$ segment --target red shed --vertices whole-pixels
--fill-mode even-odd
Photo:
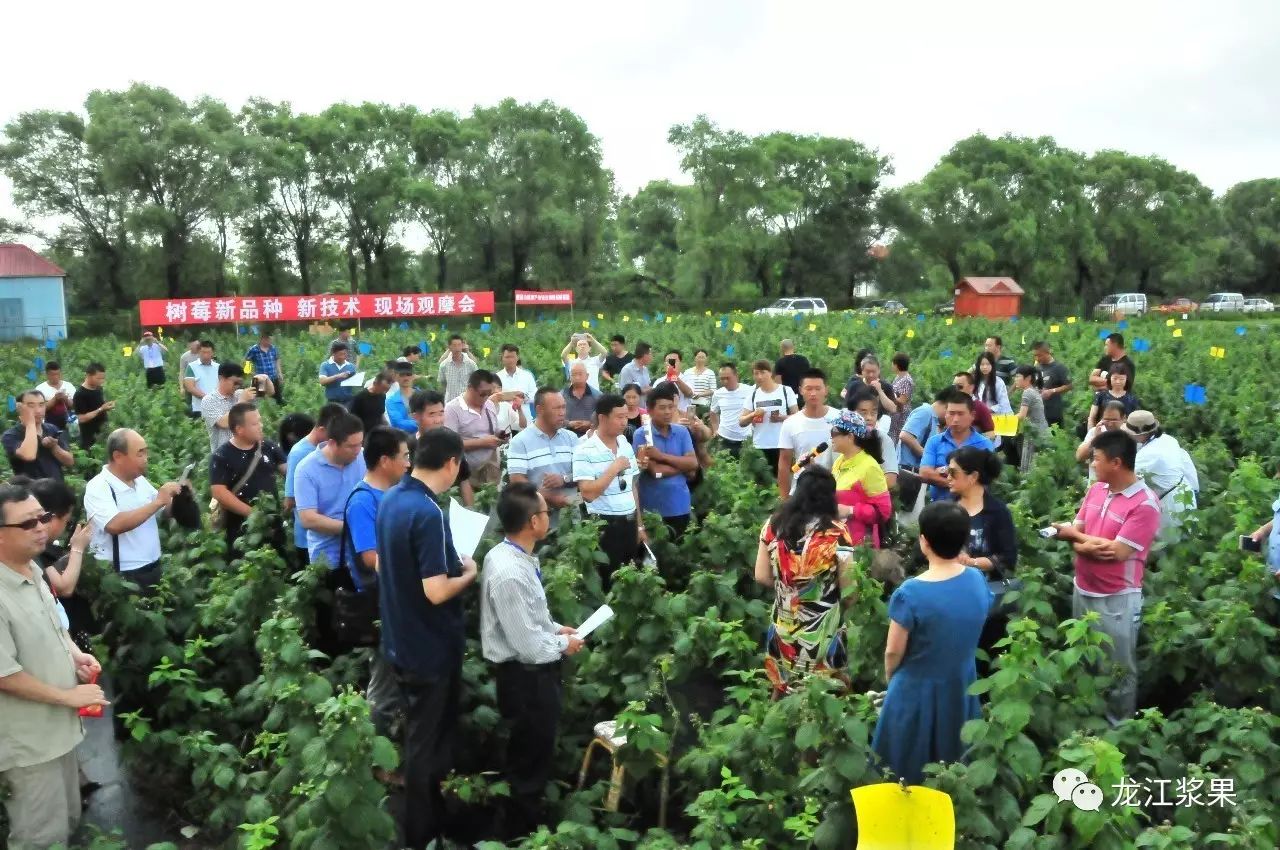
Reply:
[[[1023,289],[1010,277],[965,277],[958,282],[955,294],[954,312],[956,316],[978,316],[1001,319],[1017,317],[1020,313],[1020,305]]]

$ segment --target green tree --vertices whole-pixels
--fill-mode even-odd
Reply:
[[[85,256],[91,276],[81,293],[106,293],[111,306],[124,306],[129,300],[122,277],[129,248],[129,220],[134,208],[128,191],[110,185],[104,176],[102,163],[86,142],[86,124],[82,117],[68,112],[37,111],[22,114],[5,127],[5,142],[0,147],[0,168],[12,182],[14,201],[26,216],[54,218],[64,223],[58,241]],[[30,223],[13,223],[14,232],[31,232]]]
[[[226,195],[234,189],[233,168],[243,149],[241,133],[232,114],[222,102],[205,97],[189,105],[165,89],[136,83],[125,91],[93,91],[85,104],[90,118],[85,138],[92,156],[102,163],[103,181],[110,191],[130,192],[138,206],[134,217],[141,230],[158,233],[165,257],[164,276],[168,298],[181,296],[184,260],[197,228],[227,206]]]
[[[650,182],[633,196],[624,196],[619,203],[618,222],[620,233],[620,259],[627,266],[655,281],[669,285],[675,281],[680,248],[678,235],[690,200],[691,188],[661,180]]]
[[[1227,238],[1234,261],[1232,269],[1236,283],[1230,284],[1245,291],[1261,293],[1280,293],[1280,179],[1269,178],[1242,182],[1229,189],[1221,200]]]

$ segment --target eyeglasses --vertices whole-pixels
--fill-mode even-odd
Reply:
[[[27,531],[34,530],[38,525],[47,524],[53,520],[55,515],[51,512],[46,512],[37,516],[18,523],[4,524],[1,528],[17,528]]]

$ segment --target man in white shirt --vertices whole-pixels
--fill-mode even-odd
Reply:
[[[777,380],[771,362],[761,359],[754,362],[752,368],[755,385],[744,409],[739,416],[739,424],[743,426],[751,425],[753,445],[763,453],[770,468],[776,472],[778,468],[781,427],[787,417],[799,410],[797,396],[790,388]]]
[[[571,338],[561,352],[561,358],[567,375],[571,364],[578,361],[587,367],[588,383],[592,390],[596,392],[600,392],[599,379],[600,371],[603,365],[607,349],[588,332],[574,333]],[[571,354],[576,351],[576,360]],[[596,354],[592,355],[594,349]]]
[[[34,388],[46,399],[45,421],[62,431],[66,429],[75,394],[75,386],[62,380],[61,365],[56,361],[50,361],[45,364],[46,380]]]
[[[678,350],[673,350],[667,352],[664,360],[665,372],[663,376],[653,381],[652,387],[655,388],[665,383],[671,382],[678,388],[678,394],[676,402],[677,410],[682,413],[688,410],[692,402],[694,391],[685,380],[682,370],[682,353]]]
[[[1174,437],[1164,432],[1154,414],[1144,409],[1129,414],[1123,427],[1138,443],[1135,471],[1139,479],[1143,480],[1155,495],[1160,504],[1161,514],[1161,526],[1156,541],[1156,549],[1163,549],[1178,539],[1183,513],[1197,508],[1197,496],[1200,485],[1197,471],[1190,456]]]
[[[609,560],[606,564],[597,564],[603,588],[607,591],[611,585],[612,572],[627,563],[633,563],[637,558],[641,544],[647,541],[635,485],[639,470],[632,448],[624,436],[627,423],[626,406],[621,397],[614,395],[603,395],[598,403],[595,432],[579,442],[574,451],[573,476],[590,516],[601,519],[604,523],[599,546]]]
[[[191,397],[191,411],[188,415],[195,419],[201,417],[201,401],[205,395],[216,391],[218,382],[218,369],[220,364],[214,360],[214,344],[208,340],[200,340],[197,359],[189,363],[183,377],[184,388]]]
[[[754,388],[740,383],[736,363],[725,363],[719,370],[720,386],[712,393],[710,407],[710,427],[721,443],[734,457],[738,457],[743,443],[752,434],[751,417],[743,425],[741,421],[744,412],[747,408]]]
[[[167,349],[150,331],[145,331],[142,336],[134,353],[141,359],[145,371],[146,385],[149,389],[154,389],[165,384],[164,359]]]
[[[793,478],[793,464],[804,460],[818,446],[829,441],[832,423],[840,412],[827,404],[828,392],[826,374],[819,369],[810,369],[801,376],[800,389],[804,404],[801,410],[787,418],[782,426],[779,437],[778,480],[780,498],[784,500],[789,497]],[[811,462],[829,468],[833,462],[832,453],[829,448]]]
[[[109,435],[106,445],[108,464],[85,486],[84,505],[86,518],[94,530],[92,545],[97,558],[110,564],[146,593],[162,578],[161,549],[156,514],[168,509],[182,487],[176,482],[166,483],[157,490],[145,477],[148,461],[147,444],[141,435],[131,429],[117,429]]]
[[[495,401],[510,403],[524,409],[516,430],[523,430],[536,414],[533,408],[533,400],[538,388],[533,374],[521,365],[519,347],[507,342],[501,346],[501,360],[503,368],[496,373],[502,388],[501,398],[495,398]],[[499,410],[500,417],[503,412],[500,405]],[[521,397],[517,402],[517,395]]]

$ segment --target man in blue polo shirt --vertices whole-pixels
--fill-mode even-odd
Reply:
[[[687,475],[697,471],[698,465],[691,434],[685,426],[673,423],[677,410],[679,390],[674,381],[657,385],[647,394],[650,425],[636,430],[632,438],[638,465],[642,472],[638,493],[642,510],[658,513],[677,541],[682,536],[690,521],[691,501]]]
[[[947,387],[937,393],[931,402],[922,403],[910,412],[899,434],[898,454],[899,468],[914,472],[918,472],[928,440],[938,432],[940,427],[939,422],[945,419],[946,399],[951,396],[953,387]]]
[[[356,374],[356,365],[349,360],[349,349],[346,343],[335,340],[331,345],[331,358],[320,365],[318,382],[324,387],[326,401],[348,404],[354,395],[353,387],[341,385]]]
[[[930,437],[924,448],[920,469],[920,478],[930,484],[929,497],[935,501],[947,498],[949,491],[946,469],[951,454],[958,449],[967,446],[993,450],[995,445],[982,434],[973,428],[974,414],[974,399],[963,391],[956,389],[946,397],[945,421],[947,426],[945,430]]]
[[[340,562],[340,540],[343,512],[348,497],[364,477],[366,469],[362,455],[364,428],[359,418],[349,413],[344,413],[330,422],[326,430],[328,439],[325,443],[299,463],[295,471],[294,496],[300,522],[307,530],[307,544],[310,562],[314,563],[323,557],[331,573],[331,580],[338,583],[342,576],[334,575]]]
[[[382,652],[393,668],[404,703],[406,720],[402,745],[405,795],[401,828],[404,846],[421,850],[438,837],[443,845],[443,801],[440,785],[452,768],[452,746],[457,726],[466,631],[461,594],[476,580],[477,566],[470,557],[460,558],[454,548],[448,523],[435,498],[455,484],[463,456],[462,437],[446,428],[433,428],[421,434],[415,453],[413,470],[383,496],[376,521]]]

